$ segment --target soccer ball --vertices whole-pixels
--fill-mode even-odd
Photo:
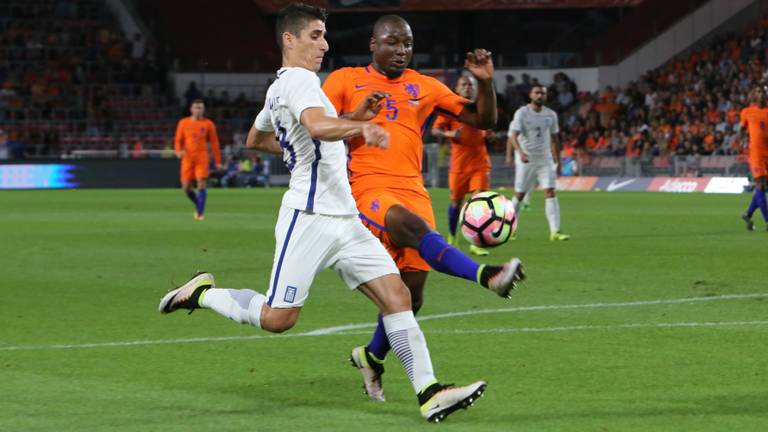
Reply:
[[[493,247],[505,243],[515,231],[517,226],[517,219],[512,202],[498,192],[488,192],[475,193],[466,203],[461,210],[461,230],[463,235],[471,244],[482,247]]]

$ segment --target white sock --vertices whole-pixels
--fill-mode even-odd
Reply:
[[[430,385],[437,382],[428,350],[425,338],[411,310],[383,316],[383,324],[392,349],[400,360],[417,394],[425,389]]]
[[[556,197],[551,198],[545,198],[545,211],[551,232],[559,231],[560,227],[560,216],[559,203]]]
[[[516,195],[512,197],[512,203],[516,214],[517,213],[520,211],[521,204]]]
[[[237,289],[211,288],[204,292],[199,304],[205,308],[209,308],[226,317],[242,324],[250,324],[261,329],[260,318],[262,307],[266,301],[266,296],[249,289]]]

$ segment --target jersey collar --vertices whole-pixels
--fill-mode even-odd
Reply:
[[[376,70],[371,63],[367,66],[363,67],[367,72],[383,79],[391,83],[397,83],[405,81],[405,76],[408,72],[408,69],[405,70],[401,76],[395,79],[390,79],[385,75]]]

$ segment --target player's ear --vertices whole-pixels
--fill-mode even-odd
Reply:
[[[375,37],[371,37],[369,41],[369,50],[372,52],[374,52],[376,43]]]
[[[293,48],[294,35],[287,31],[282,33],[282,36],[283,46],[289,48],[287,47]]]

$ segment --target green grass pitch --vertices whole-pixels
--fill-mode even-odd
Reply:
[[[286,335],[273,337],[204,310],[161,316],[155,308],[164,292],[200,268],[214,273],[221,287],[249,287],[266,292],[274,247],[273,227],[283,189],[211,190],[206,221],[193,222],[191,205],[178,190],[17,191],[0,193],[0,431],[393,431],[439,429],[450,431],[768,431],[768,232],[746,232],[739,217],[750,197],[696,194],[608,193],[560,193],[563,227],[573,240],[559,243],[549,242],[541,193],[534,196],[533,211],[522,213],[517,239],[493,251],[487,263],[518,255],[526,262],[530,281],[508,301],[463,280],[433,273],[429,277],[422,323],[439,379],[464,384],[482,378],[489,384],[486,396],[470,409],[454,414],[442,425],[429,425],[420,418],[412,390],[395,357],[389,357],[384,381],[388,402],[377,404],[365,399],[358,374],[346,361],[351,348],[366,342],[377,311],[360,293],[350,292],[330,269],[317,278],[298,325]],[[440,230],[444,231],[447,190],[432,190]],[[341,331],[327,328],[359,324]]]

